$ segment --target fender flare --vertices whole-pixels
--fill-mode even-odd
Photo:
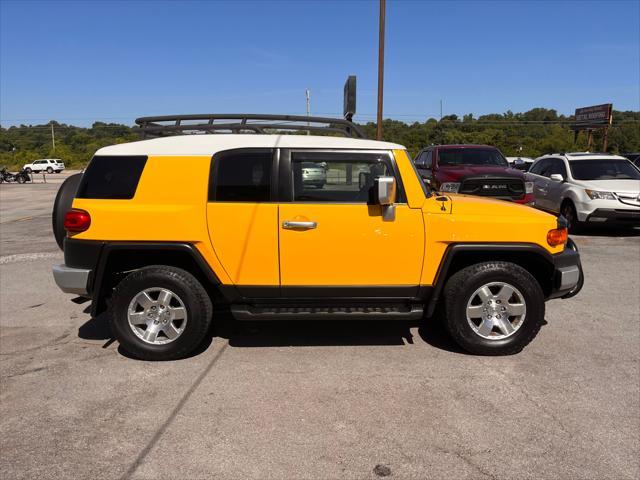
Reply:
[[[449,271],[455,257],[461,253],[471,252],[484,253],[494,252],[513,254],[523,253],[536,255],[542,260],[547,263],[550,268],[553,268],[554,263],[552,254],[547,251],[539,245],[530,243],[457,243],[448,245],[436,275],[436,279],[432,294],[427,304],[426,313],[427,318],[433,316],[440,297],[449,276]]]
[[[92,317],[96,316],[105,310],[105,288],[104,276],[108,273],[109,262],[113,253],[125,251],[154,252],[179,252],[186,253],[195,263],[200,272],[211,286],[218,288],[221,284],[219,278],[194,245],[190,243],[180,242],[105,242],[101,250],[98,262],[90,280],[92,301],[91,311]],[[203,286],[207,289],[207,284]]]

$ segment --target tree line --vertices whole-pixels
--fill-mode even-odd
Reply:
[[[576,139],[571,126],[574,117],[560,115],[553,109],[535,108],[526,112],[482,115],[476,118],[470,113],[460,118],[455,115],[448,115],[439,120],[430,118],[422,122],[407,123],[390,119],[384,120],[383,125],[384,140],[405,145],[413,156],[423,147],[434,144],[484,144],[496,146],[507,156],[522,156],[534,158],[546,153],[587,150],[587,133],[580,133]],[[42,125],[23,125],[6,128],[0,126],[0,164],[15,169],[38,158],[61,158],[68,167],[76,168],[83,167],[97,150],[104,146],[138,140],[139,136],[135,127],[114,123],[95,122],[91,127],[80,127],[52,121]],[[608,135],[608,151],[613,153],[640,152],[640,112],[628,111],[613,111],[613,122]],[[376,123],[369,122],[361,125],[368,138],[375,138]],[[594,150],[602,151],[603,135],[601,130],[594,133]],[[55,137],[55,150],[52,141],[52,125]]]

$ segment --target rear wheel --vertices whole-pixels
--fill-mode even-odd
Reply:
[[[473,265],[456,272],[447,282],[445,289],[445,322],[449,332],[457,343],[464,349],[472,353],[483,355],[507,355],[519,352],[536,336],[543,322],[545,310],[544,296],[539,284],[531,274],[516,264],[496,261]]]
[[[48,174],[52,174],[53,172],[53,168],[51,167],[47,167],[46,171]]]
[[[212,316],[212,303],[207,293],[195,277],[185,270],[168,266],[149,266],[131,273],[120,282],[113,293],[113,300],[110,313],[110,322],[112,330],[123,349],[138,358],[148,360],[169,360],[181,358],[189,354],[201,343],[209,328]]]
[[[580,231],[583,226],[583,223],[579,221],[575,207],[573,203],[569,200],[565,200],[561,207],[561,214],[567,221],[567,225],[569,233],[576,233]]]

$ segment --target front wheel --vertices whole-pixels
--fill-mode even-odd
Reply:
[[[570,200],[565,200],[561,207],[561,215],[564,216],[567,221],[567,228],[570,233],[578,233],[583,226],[583,222],[579,221],[575,207]]]
[[[53,168],[51,167],[47,167],[46,171],[48,174],[52,174],[53,172]]]
[[[24,184],[26,180],[25,180],[24,176],[20,175],[16,177],[16,179],[17,183],[22,184]]]
[[[517,265],[509,262],[496,261],[476,264],[465,268],[455,273],[447,282],[444,293],[447,329],[455,341],[464,349],[472,353],[482,355],[507,355],[519,352],[536,336],[543,323],[545,311],[544,295],[538,282],[529,272]]]
[[[32,169],[29,167],[28,167],[24,170],[29,174],[33,173],[32,172]]]
[[[212,319],[212,304],[207,292],[196,278],[185,270],[168,266],[149,266],[136,271],[128,275],[119,283],[114,292],[110,316],[110,323],[113,332],[123,349],[138,358],[146,360],[171,360],[184,357],[194,350],[202,341],[208,330]]]

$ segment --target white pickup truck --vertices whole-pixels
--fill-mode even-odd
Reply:
[[[25,164],[23,168],[29,173],[36,173],[40,172],[53,173],[58,173],[62,172],[65,168],[64,163],[59,159],[39,159],[41,160],[36,160],[29,164]]]

